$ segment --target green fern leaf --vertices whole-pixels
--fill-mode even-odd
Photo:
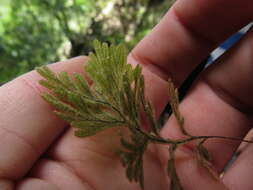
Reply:
[[[127,64],[127,53],[126,48],[122,45],[113,45],[109,46],[105,43],[101,43],[98,41],[94,41],[94,46],[95,52],[89,55],[90,58],[85,67],[85,71],[92,82],[90,86],[83,76],[79,74],[75,74],[71,78],[65,71],[57,74],[51,71],[48,67],[44,66],[36,69],[43,78],[39,83],[51,91],[43,95],[44,99],[55,107],[55,112],[58,116],[67,121],[76,129],[75,135],[79,137],[86,137],[94,135],[109,128],[116,127],[127,127],[131,134],[128,142],[122,136],[121,143],[123,149],[119,151],[122,163],[126,168],[126,175],[130,181],[138,182],[142,188],[144,188],[143,165],[143,156],[149,142],[148,137],[144,135],[147,132],[142,132],[141,126],[142,120],[140,112],[144,112],[151,127],[151,132],[158,133],[155,123],[151,105],[146,99],[144,93],[144,80],[141,67],[137,65],[134,69],[130,64]]]

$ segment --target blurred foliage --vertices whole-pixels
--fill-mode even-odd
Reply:
[[[94,39],[109,42],[120,42],[124,41],[130,50],[144,35],[146,35],[155,24],[156,24],[169,8],[174,0],[78,0],[1,0],[0,5],[0,83],[7,81],[42,64],[53,62],[80,55],[85,55],[92,50],[92,43]]]

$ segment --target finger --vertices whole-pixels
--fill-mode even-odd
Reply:
[[[185,119],[185,127],[188,132],[193,135],[216,135],[221,136],[243,138],[249,130],[251,126],[252,108],[253,103],[251,98],[253,95],[252,74],[253,70],[252,63],[252,47],[253,31],[251,30],[239,44],[224,55],[217,63],[213,65],[204,72],[180,106],[180,110]],[[241,141],[233,141],[218,139],[212,139],[205,143],[213,158],[212,162],[219,172],[222,170],[226,162],[230,159],[232,154],[237,148]],[[166,125],[163,131],[163,135],[169,137],[182,137],[176,123],[175,118],[171,118]],[[189,150],[193,151],[193,144],[185,147]]]
[[[202,1],[196,0],[178,0],[168,12],[157,26],[153,29],[151,33],[144,38],[133,50],[130,56],[132,60],[142,64],[161,77],[166,79],[170,76],[179,85],[193,69],[198,64],[202,62],[215,47],[233,33],[252,20],[253,14],[253,2],[250,0],[244,0],[240,1],[234,0],[230,1],[222,0],[206,0]]]
[[[30,174],[34,176],[36,178],[28,178],[18,184],[18,187],[23,188],[25,190],[25,187],[29,185],[33,185],[35,186],[33,189],[37,189],[38,188],[34,188],[39,186],[42,181],[43,183],[51,185],[53,187],[57,188],[57,190],[67,190],[71,189],[76,190],[93,190],[93,188],[88,185],[84,179],[80,179],[80,177],[75,174],[72,169],[68,167],[64,164],[60,162],[56,162],[48,159],[40,159],[33,168]],[[36,173],[36,175],[32,174]]]
[[[48,183],[43,180],[34,178],[27,178],[17,185],[15,189],[18,190],[35,190],[33,189],[40,190],[58,190],[60,189],[56,186],[52,184]]]
[[[0,179],[0,189],[5,190],[13,190],[14,188],[14,183],[12,181],[4,179]]]
[[[215,177],[216,174],[211,173],[205,168],[196,161],[196,157],[193,155],[191,151],[186,151],[180,148],[176,151],[175,156],[176,156],[175,161],[175,165],[178,176],[180,178],[180,182],[184,189],[191,190],[204,190],[202,189],[209,190],[228,190],[226,186],[222,183],[222,181],[218,179],[218,175]],[[168,155],[168,150],[167,153]]]
[[[0,159],[0,178],[15,179],[20,177],[25,174],[27,170],[31,167],[34,162],[40,155],[63,130],[66,123],[57,118],[52,112],[52,108],[39,96],[41,92],[46,91],[37,83],[41,78],[34,70],[6,84],[0,88],[0,105],[1,109],[0,116],[0,152],[1,150]],[[50,65],[51,68],[55,71],[59,71],[64,70],[70,72],[70,73],[81,70],[81,65],[85,62],[86,58],[82,57],[79,57],[74,59]]]
[[[253,172],[253,158],[252,160],[253,152],[253,146],[250,144],[239,156],[237,159],[223,176],[223,180],[227,187],[231,190],[243,189],[244,190],[249,190],[253,189],[252,176]]]

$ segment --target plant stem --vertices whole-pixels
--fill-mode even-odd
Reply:
[[[249,140],[246,140],[238,138],[233,137],[217,136],[191,136],[187,138],[176,140],[168,139],[164,139],[148,133],[141,130],[137,128],[138,131],[144,135],[151,141],[154,143],[164,144],[168,144],[179,145],[185,144],[191,141],[202,139],[202,140],[215,139],[213,138],[219,139],[223,139],[235,141],[245,142],[249,143],[253,143],[253,141]]]

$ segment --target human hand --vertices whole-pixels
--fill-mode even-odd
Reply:
[[[125,176],[124,170],[114,154],[114,148],[117,144],[117,132],[110,130],[101,133],[110,133],[110,136],[103,134],[84,139],[74,137],[72,129],[68,128],[66,123],[57,118],[52,112],[52,108],[40,98],[40,94],[44,89],[38,85],[39,76],[35,72],[31,72],[1,87],[0,92],[0,105],[2,109],[0,115],[0,179],[0,185],[2,189],[9,187],[16,182],[16,189],[22,190],[37,189],[89,189],[123,189],[139,189],[138,184],[130,184]],[[147,90],[147,95],[155,107],[157,115],[162,111],[168,100],[166,79],[172,76],[174,81],[179,85],[197,64],[201,62],[220,42],[244,25],[252,20],[252,8],[253,3],[249,0],[235,1],[213,1],[179,0],[152,32],[139,43],[129,56],[129,64],[143,64]],[[180,106],[180,110],[186,119],[186,129],[195,135],[211,135],[230,136],[243,138],[250,128],[251,111],[252,105],[251,96],[253,92],[251,81],[251,45],[252,31],[243,39],[243,41],[219,60],[217,64],[213,65],[201,76]],[[239,159],[234,165],[224,176],[221,182],[214,180],[205,169],[201,169],[196,162],[190,145],[183,148],[177,152],[177,167],[180,178],[185,189],[241,189],[245,190],[252,189],[251,172],[250,148],[241,155]],[[145,189],[168,189],[169,181],[165,171],[167,156],[162,148],[152,146],[145,158]],[[239,142],[212,140],[205,144],[212,156],[214,167],[220,172],[237,147]],[[80,72],[81,66],[86,58],[80,57],[68,61],[51,65],[54,71]],[[162,131],[162,136],[178,138],[182,135],[177,130],[175,119],[171,117]],[[111,137],[115,132],[115,139]]]

